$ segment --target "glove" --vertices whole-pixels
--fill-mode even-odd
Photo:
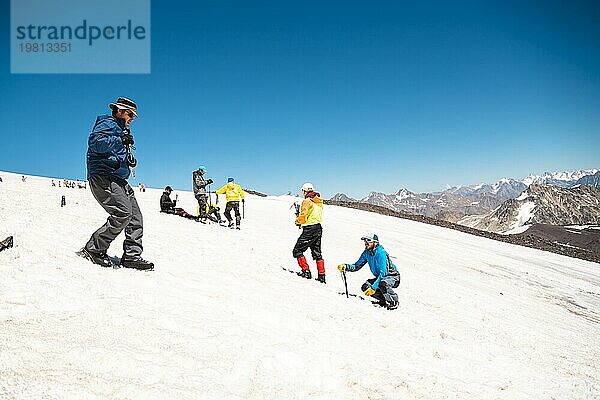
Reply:
[[[217,194],[215,201],[215,204],[218,204],[219,198]]]
[[[342,272],[346,270],[346,264],[340,264],[338,265],[338,269],[341,273]]]
[[[121,137],[122,142],[125,146],[134,144],[134,140],[133,136],[129,133],[127,133],[122,136]]]
[[[213,183],[214,181],[212,179],[208,179],[206,182],[207,185],[209,185]]]
[[[241,202],[244,203],[245,203],[245,199],[242,199]]]
[[[368,296],[372,296],[375,292],[375,291],[370,285],[364,292],[365,295]]]

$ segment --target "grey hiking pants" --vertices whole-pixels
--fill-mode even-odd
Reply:
[[[127,181],[106,175],[96,175],[89,178],[89,183],[93,196],[109,215],[105,224],[93,233],[86,246],[87,251],[94,253],[103,253],[107,251],[111,242],[125,229],[125,239],[123,243],[124,257],[140,256],[143,250],[142,242],[143,230],[143,218],[133,191]]]
[[[372,297],[380,301],[384,301],[387,305],[393,302],[398,302],[398,296],[393,289],[398,287],[400,283],[400,277],[399,273],[394,275],[388,275],[384,277],[380,280],[378,289],[375,292]],[[364,291],[378,279],[376,277],[372,279],[368,279],[363,285],[361,289]]]

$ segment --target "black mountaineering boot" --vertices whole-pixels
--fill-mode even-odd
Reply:
[[[398,308],[400,302],[392,300],[389,302],[387,302],[386,307],[389,310],[393,310]]]
[[[13,246],[13,236],[10,236],[0,242],[0,251],[14,247]]]
[[[325,284],[326,282],[325,278],[325,274],[318,274],[318,277],[315,279],[318,281]]]
[[[112,267],[112,263],[108,256],[105,252],[101,253],[95,253],[88,251],[84,246],[78,254],[83,257],[87,259],[93,263],[99,265],[103,267]]]
[[[310,270],[302,270],[301,272],[297,272],[298,276],[303,277],[301,278],[311,279],[312,277]]]
[[[125,268],[131,268],[139,270],[151,270],[155,267],[153,263],[143,259],[142,257],[138,256],[131,257],[127,257],[123,256],[121,260],[121,266]]]

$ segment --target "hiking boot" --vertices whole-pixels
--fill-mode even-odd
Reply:
[[[325,276],[325,274],[318,274],[318,278],[317,276],[316,280],[324,284],[326,283]]]
[[[139,270],[151,270],[155,267],[153,263],[143,259],[141,256],[136,256],[132,257],[123,257],[121,260],[121,266],[125,268],[131,268]]]
[[[310,270],[302,270],[301,272],[297,272],[297,275],[303,278],[309,279],[313,278],[312,277]]]
[[[230,222],[229,221],[228,226],[230,229],[234,229],[235,227],[235,226],[234,222]]]
[[[87,259],[93,263],[99,265],[103,267],[112,267],[112,263],[106,252],[98,253],[91,252],[84,247],[79,253],[80,256]]]
[[[0,251],[3,250],[14,247],[13,246],[13,236],[10,236],[0,242]]]
[[[386,303],[386,308],[389,310],[393,310],[398,308],[399,304],[399,302],[397,301],[392,300],[392,301]]]

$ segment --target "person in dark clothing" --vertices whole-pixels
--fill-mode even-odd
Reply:
[[[130,131],[130,124],[137,116],[137,105],[132,100],[121,97],[115,102],[109,105],[113,114],[98,116],[88,140],[87,161],[87,170],[88,180],[93,196],[109,215],[105,224],[93,233],[91,237],[79,254],[94,263],[108,268],[113,265],[107,253],[112,241],[124,230],[125,237],[120,265],[126,268],[132,268],[140,270],[150,270],[154,268],[154,264],[142,258],[143,217],[133,191],[127,180],[130,175],[130,168],[134,168],[137,163],[129,148],[135,143]]]
[[[206,222],[207,216],[206,212],[208,201],[208,195],[206,187],[212,183],[213,183],[213,179],[205,179],[204,175],[206,172],[206,166],[200,166],[197,170],[193,172],[193,189],[195,197],[198,202],[198,214],[200,222]]]
[[[198,221],[198,217],[188,213],[181,208],[176,208],[176,204],[177,200],[171,200],[170,196],[172,192],[172,188],[169,186],[167,186],[164,191],[160,199],[160,204],[161,212],[165,213],[170,214],[178,215],[185,218],[194,220]]]

